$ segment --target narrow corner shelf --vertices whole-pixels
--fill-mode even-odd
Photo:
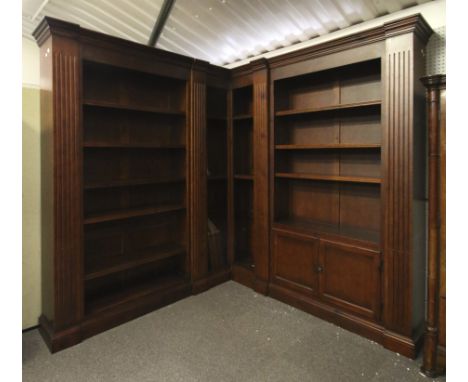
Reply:
[[[358,183],[377,184],[381,184],[381,178],[361,177],[351,176],[329,175],[319,175],[304,173],[282,173],[276,173],[275,177],[279,178],[292,179],[313,180],[322,181],[343,182]]]

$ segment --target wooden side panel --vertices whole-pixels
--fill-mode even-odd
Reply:
[[[292,233],[279,231],[275,231],[273,241],[272,275],[271,275],[273,282],[281,286],[293,289],[299,292],[311,293],[316,294],[318,286],[318,277],[317,266],[319,246],[319,240]]]
[[[319,267],[320,281],[320,290],[321,298],[329,303],[354,313],[359,314],[367,318],[375,320],[379,319],[380,301],[380,257],[378,252],[366,249],[321,240],[320,251],[320,263]]]
[[[410,268],[412,252],[412,185],[413,109],[413,53],[412,48],[413,35],[402,35],[386,40],[386,53],[383,66],[384,95],[383,110],[383,151],[385,166],[382,188],[384,195],[385,210],[384,255],[385,262],[384,267],[384,323],[387,328],[407,336],[411,336],[411,291],[412,285]]]
[[[254,235],[253,252],[255,267],[255,274],[258,279],[267,282],[269,275],[269,228],[268,169],[269,159],[268,122],[268,69],[265,62],[261,61],[253,74],[253,99],[254,133],[254,199],[253,203],[254,215]]]
[[[82,177],[82,146],[81,107],[81,62],[79,45],[77,41],[60,37],[53,37],[51,55],[52,53],[53,83],[52,91],[53,113],[53,148],[54,182],[53,190],[54,232],[55,239],[54,248],[55,317],[53,317],[55,330],[59,330],[78,323],[83,315],[83,224]]]
[[[206,199],[207,195],[206,182],[207,177],[206,140],[206,92],[205,73],[197,70],[193,69],[191,74],[190,89],[190,130],[189,134],[190,138],[190,190],[189,194],[190,202],[190,222],[191,252],[191,264],[192,280],[197,280],[205,276],[208,271],[207,232],[207,203]]]

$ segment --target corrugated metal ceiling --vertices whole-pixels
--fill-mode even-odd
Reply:
[[[206,60],[214,64],[223,65],[307,40],[369,20],[426,2],[431,0],[180,0],[176,0],[175,4],[156,47],[163,49]],[[44,16],[50,16],[79,24],[83,27],[143,44],[147,43],[162,4],[164,0],[23,0],[23,36],[32,38],[31,33]]]

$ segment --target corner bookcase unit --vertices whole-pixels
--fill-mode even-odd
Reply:
[[[415,357],[420,346],[424,317],[426,174],[425,167],[424,88],[418,80],[423,74],[424,46],[432,31],[420,15],[414,15],[348,36],[267,59],[259,59],[230,70],[206,62],[86,30],[77,25],[46,17],[33,33],[40,47],[41,67],[42,310],[39,329],[52,352],[69,347],[86,338],[186,296],[198,293],[232,278],[258,292],[272,296],[367,337],[408,357]]]
[[[231,174],[230,203],[231,231],[232,239],[229,257],[232,265],[232,275],[233,279],[262,293],[267,293],[267,284],[269,272],[269,250],[268,193],[268,85],[267,64],[265,60],[258,60],[239,70],[234,70],[230,94],[230,125],[229,136],[232,143],[231,156]]]
[[[199,125],[194,127],[192,132],[194,139],[192,152],[194,167],[194,176],[191,188],[198,197],[193,197],[194,209],[193,219],[192,261],[193,267],[192,278],[193,282],[192,293],[199,293],[213,286],[230,279],[230,265],[228,260],[229,232],[228,204],[229,176],[229,154],[230,144],[229,137],[228,99],[230,72],[226,69],[212,66],[207,63],[197,60],[194,70],[196,80],[194,82],[198,89],[205,89],[205,95],[198,97],[198,107],[193,107],[194,111],[204,111],[204,115],[199,120]]]
[[[423,48],[431,32],[424,20],[416,16],[384,25],[361,35],[323,44],[283,56],[270,59],[272,104],[271,157],[272,164],[270,197],[272,234],[271,269],[269,292],[273,296],[357,332],[409,357],[415,357],[420,346],[424,315],[425,212],[424,156],[425,148],[423,88],[417,81],[424,67]]]

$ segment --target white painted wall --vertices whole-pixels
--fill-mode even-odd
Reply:
[[[41,312],[41,260],[40,219],[40,102],[39,79],[39,49],[33,41],[23,38],[22,43],[22,157],[22,329],[28,328],[37,325],[37,320]]]

